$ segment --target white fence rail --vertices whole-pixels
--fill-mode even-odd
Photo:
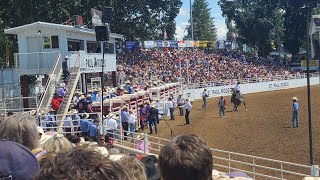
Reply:
[[[268,82],[286,80],[299,79],[303,79],[307,78],[307,74],[306,73],[302,73],[302,74],[281,75],[279,75],[267,78],[266,77],[250,78],[244,78],[240,80],[240,83],[243,84],[247,84],[264,82]],[[235,85],[238,81],[237,79],[223,80],[219,79],[215,79],[215,80],[207,82],[192,83],[184,86],[184,89],[195,89],[211,87],[220,86],[224,86]],[[319,77],[319,73],[317,72],[313,73],[310,73],[310,77]]]

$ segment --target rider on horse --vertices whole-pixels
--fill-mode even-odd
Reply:
[[[240,82],[238,81],[234,89],[236,94],[236,98],[240,100],[241,96],[239,95],[241,95],[240,90]]]

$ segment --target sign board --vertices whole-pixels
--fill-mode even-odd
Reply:
[[[319,68],[319,60],[310,60],[309,66],[310,64],[309,68],[310,66],[310,70],[318,70]],[[302,60],[301,63],[301,68],[306,70],[307,66],[307,60]]]
[[[80,54],[80,64],[81,72],[88,73],[93,73],[102,72],[102,57],[103,57],[102,53],[87,53],[83,52],[81,53]],[[103,66],[104,72],[109,72],[116,71],[116,55],[114,54],[105,54],[104,63],[104,68]]]
[[[155,45],[154,41],[144,41],[144,47],[147,48],[154,48],[155,46]]]
[[[126,41],[126,49],[130,51],[134,50],[135,48],[139,46],[139,43],[135,41]]]

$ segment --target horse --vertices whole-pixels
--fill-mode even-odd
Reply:
[[[245,111],[247,111],[247,109],[246,104],[244,99],[244,95],[242,94],[237,95],[237,93],[234,88],[232,88],[232,92],[231,101],[234,105],[233,110],[234,112],[239,110],[238,109],[238,108],[241,104],[242,102],[245,107]]]

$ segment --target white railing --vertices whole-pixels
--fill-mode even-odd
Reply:
[[[33,53],[15,53],[14,56],[15,68],[22,74],[48,74],[51,70],[53,66],[54,66],[56,62],[56,57],[61,53],[57,52],[35,52]]]
[[[52,98],[56,88],[55,87],[57,83],[60,79],[61,78],[62,70],[61,63],[62,65],[61,59],[61,55],[59,52],[56,57],[56,59],[51,71],[49,75],[49,77],[45,86],[45,90],[41,97],[41,100],[38,107],[37,112],[39,112],[39,110],[44,110],[48,108],[50,101],[51,97]]]
[[[21,88],[20,84],[4,84],[6,85],[1,85],[0,90],[0,98],[14,97],[18,97],[21,96]]]
[[[301,73],[303,74],[298,74],[282,75],[278,75],[271,77],[266,77],[248,78],[244,78],[240,80],[241,84],[257,83],[262,82],[267,82],[284,80],[299,79],[303,79],[307,77],[307,74],[305,73]],[[192,83],[188,85],[184,86],[184,89],[195,89],[211,87],[218,86],[222,86],[235,85],[238,81],[238,79],[232,79],[226,80],[216,79],[208,82],[204,82]],[[313,73],[310,73],[310,77],[319,77],[319,73],[317,72]]]
[[[37,96],[33,97],[22,97],[4,98],[0,99],[0,112],[4,114],[4,116],[6,116],[8,112],[12,112],[16,113],[19,112],[23,112],[37,109],[39,101]],[[24,101],[27,101],[29,108],[24,108]]]

